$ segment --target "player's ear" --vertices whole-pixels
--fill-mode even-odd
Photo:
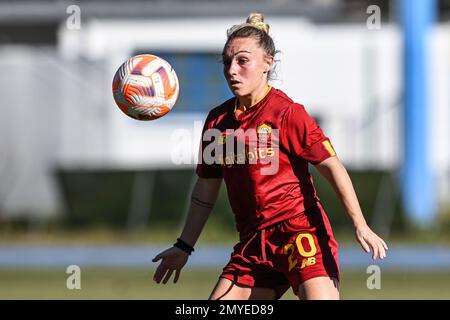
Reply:
[[[264,68],[264,73],[268,73],[271,69],[273,64],[273,57],[271,56],[266,55],[265,59]]]

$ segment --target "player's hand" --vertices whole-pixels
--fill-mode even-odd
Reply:
[[[167,283],[174,271],[175,271],[174,283],[177,282],[182,269],[187,262],[189,255],[182,250],[176,247],[172,247],[160,253],[151,260],[155,262],[162,260],[154,274],[153,280],[159,284],[163,278],[163,284]]]
[[[355,235],[357,240],[365,251],[369,254],[372,250],[372,258],[374,261],[378,257],[383,260],[386,256],[386,252],[388,248],[384,240],[372,231],[367,224],[355,227]]]

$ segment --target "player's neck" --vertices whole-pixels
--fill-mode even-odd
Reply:
[[[248,110],[259,102],[266,96],[269,91],[271,87],[266,83],[263,83],[263,84],[247,96],[238,97],[238,99],[239,109]]]

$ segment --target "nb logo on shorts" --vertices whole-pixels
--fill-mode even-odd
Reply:
[[[300,233],[296,236],[295,243],[298,252],[303,258],[299,269],[304,269],[305,267],[310,266],[316,264],[316,258],[313,256],[316,255],[317,251],[316,245],[313,238],[311,234],[307,233]],[[289,268],[289,272],[296,266],[298,261],[294,257],[295,250],[294,244],[289,243],[284,246],[284,254],[288,255]],[[303,238],[307,244],[308,242],[308,246],[304,247],[306,246],[302,243]]]
[[[310,266],[316,264],[316,258],[314,257],[308,257],[310,258],[306,258],[302,260],[302,263],[300,269],[302,269],[308,266]]]

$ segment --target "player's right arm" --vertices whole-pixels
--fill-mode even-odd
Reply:
[[[193,247],[197,241],[217,199],[218,194],[222,180],[222,178],[198,178],[191,195],[191,199],[186,220],[181,234],[180,239]],[[181,271],[188,259],[188,253],[176,247],[172,247],[156,255],[152,261],[155,262],[162,260],[156,270],[153,278],[155,282],[160,283],[162,279],[165,285],[175,270],[174,284],[177,282]]]

